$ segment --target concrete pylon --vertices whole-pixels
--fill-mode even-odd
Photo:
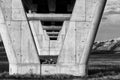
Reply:
[[[37,50],[36,49],[36,45],[35,47],[34,41],[32,37],[31,30],[29,27],[29,25],[26,16],[21,0],[0,0],[0,31],[3,41],[6,51],[9,62],[9,74],[40,74],[40,64],[39,59],[37,54],[38,54]]]
[[[76,1],[72,15],[70,19],[66,35],[64,42],[63,47],[59,56],[58,63],[60,66],[61,64],[61,72],[67,74],[69,74],[77,76],[85,76],[87,72],[87,64],[89,55],[92,48],[93,43],[99,26],[102,15],[106,2],[106,0],[76,0]]]
[[[37,13],[26,14],[23,8],[22,1],[20,0],[0,0],[0,5],[1,3],[0,10],[0,32],[3,39],[3,40],[7,54],[10,66],[10,74],[27,74],[25,73],[32,74],[30,73],[37,74],[45,75],[60,74],[65,74],[77,76],[85,76],[87,72],[87,63],[90,51],[96,35],[102,15],[106,2],[106,0],[76,0],[73,10],[72,14],[35,14]],[[59,33],[58,36],[57,40],[50,40],[49,36],[47,34],[48,32],[43,28],[47,29],[48,25],[47,27],[41,24],[41,21],[63,21],[63,24]],[[44,64],[40,65],[39,56],[41,56],[42,55],[50,55],[48,56],[54,55],[58,55],[57,64],[52,65],[46,64]],[[54,6],[50,7],[50,11],[54,12],[55,10]],[[55,27],[60,28],[56,26],[48,26],[53,28]],[[51,32],[55,34],[57,33],[55,32]]]
[[[42,75],[59,74],[67,74],[77,76],[85,76],[87,73],[87,63],[90,51],[96,35],[104,9],[106,2],[106,0],[76,0],[76,2],[71,16],[69,20],[64,20],[64,25],[63,23],[62,29],[60,32],[59,36],[61,40],[60,44],[58,43],[59,41],[60,40],[56,40],[53,44],[55,45],[59,45],[59,46],[60,47],[55,46],[57,47],[59,51],[57,52],[55,48],[53,49],[54,51],[54,55],[56,55],[58,53],[59,56],[58,57],[57,64],[55,65],[42,65],[41,70]],[[54,19],[51,19],[52,20],[56,19],[54,15]],[[41,19],[43,20],[44,19],[40,17],[40,19]],[[53,18],[53,16],[49,15]],[[57,20],[60,19],[59,17]],[[42,53],[43,52],[39,53],[42,54]],[[64,36],[62,37],[61,37],[60,36]],[[50,43],[51,45],[51,40]],[[50,46],[49,48],[51,49]],[[50,19],[50,17],[48,18]],[[37,27],[36,25],[35,27]]]

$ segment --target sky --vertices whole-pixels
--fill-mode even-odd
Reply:
[[[103,41],[111,39],[118,38],[120,37],[120,0],[107,0],[107,2],[104,12],[100,25],[98,31],[96,38],[95,42],[96,41]]]
[[[103,41],[112,39],[117,38],[119,38],[120,36],[120,0],[108,0],[106,5],[102,19],[100,24],[96,38],[96,41]]]

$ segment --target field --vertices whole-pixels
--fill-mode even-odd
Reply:
[[[120,54],[92,54],[90,57],[89,61],[88,64],[89,62],[89,66],[88,69],[89,67],[88,72],[88,80],[99,80],[97,79],[102,80],[120,80]]]
[[[115,54],[108,54],[110,53],[106,54],[99,54],[95,53],[97,54],[91,54],[89,59],[88,66],[88,73],[87,80],[120,80],[120,55],[119,53]],[[4,77],[6,74],[7,71],[8,73],[8,66],[9,66],[7,61],[7,57],[6,59],[5,54],[3,56],[3,53],[0,53],[0,73],[1,71],[0,78],[3,74]],[[58,76],[57,77],[58,78],[59,78],[62,80],[63,80],[64,76]],[[54,79],[56,80],[56,79],[56,76],[55,76],[50,77]],[[70,77],[68,76],[67,76],[68,78]],[[45,78],[44,76],[43,78]],[[62,77],[62,79],[61,78]]]

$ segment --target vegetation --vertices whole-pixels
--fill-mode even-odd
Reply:
[[[90,56],[88,67],[88,76],[84,78],[86,79],[87,77],[87,80],[120,80],[120,52],[118,53],[114,53],[114,54],[109,51],[94,51]],[[4,51],[3,47],[1,47],[0,50],[0,78],[5,78],[9,79],[11,78],[12,80],[15,79],[33,79],[38,80],[36,79],[41,80],[39,79],[44,80],[50,80],[50,79],[54,80],[52,79],[57,80],[63,80],[66,79],[64,80],[68,79],[69,80],[75,78],[79,78],[81,77],[77,77],[70,75],[56,75],[42,76],[33,74],[31,75],[25,74],[27,75],[9,75],[8,71],[9,67],[8,61],[5,50]],[[54,56],[50,57],[47,56],[43,57],[44,56],[40,57],[40,61],[44,62],[43,63],[43,64],[47,64],[50,63],[51,65],[51,62],[48,62],[52,59],[51,58],[55,61],[56,61],[56,58],[58,57]],[[47,60],[44,61],[44,57],[46,59],[46,57],[48,57],[47,59]],[[3,43],[0,43],[0,45],[3,46]],[[120,45],[118,44],[116,44],[115,47]],[[53,62],[55,63],[57,62],[55,62]],[[81,79],[83,80],[83,78]]]
[[[119,59],[120,55],[120,54],[95,54],[91,55],[89,62],[88,80],[120,80],[120,76],[119,78],[120,74],[120,57]]]
[[[90,56],[88,68],[88,73],[87,80],[119,80],[120,78],[120,54],[93,54]],[[70,80],[70,79],[72,80],[74,78],[79,78],[81,77],[76,77],[69,75],[53,75],[47,76],[33,75],[35,74],[30,75],[26,74],[27,75],[11,75],[11,76],[7,73],[9,72],[4,72],[0,74],[0,78],[6,78],[11,79],[9,78],[14,79],[37,79],[35,80],[39,79],[37,80],[41,79],[44,80],[48,79],[49,80],[51,79],[54,80],[52,79],[57,80],[62,80],[66,79],[64,80],[68,79]],[[2,67],[1,68],[2,70]]]

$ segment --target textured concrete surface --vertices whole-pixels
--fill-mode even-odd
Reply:
[[[1,35],[4,43],[8,58],[10,66],[9,67],[9,73],[12,74],[23,74],[30,73],[31,70],[31,73],[39,74],[40,72],[40,64],[39,60],[35,46],[34,42],[32,38],[32,36],[28,23],[25,12],[24,11],[23,6],[21,0],[0,0],[1,10],[2,11],[1,14],[4,14],[0,16],[5,18],[1,18],[4,22],[3,24],[1,22],[1,25],[3,25],[3,27],[4,28],[0,31],[2,32]],[[1,27],[2,28],[2,26]]]
[[[21,0],[1,0],[1,4],[0,23],[2,29],[0,32],[2,36],[5,47],[7,51],[7,55],[9,60],[10,68],[10,74],[25,74],[27,73],[32,74],[32,73],[45,75],[56,74],[67,74],[77,76],[84,76],[86,75],[87,63],[88,57],[97,32],[102,15],[106,0],[76,0],[74,8],[72,14],[31,14],[26,14],[23,8],[23,6]],[[45,26],[43,25],[42,24],[41,20],[46,21],[63,21],[63,25],[61,25],[62,28],[58,34],[58,36],[57,40],[50,40],[48,34],[55,34],[55,32],[47,32],[47,30],[45,30]],[[57,65],[40,65],[40,62],[38,56],[45,55],[58,55]],[[52,11],[53,8],[51,6],[50,10]],[[28,16],[29,22],[27,19]]]

